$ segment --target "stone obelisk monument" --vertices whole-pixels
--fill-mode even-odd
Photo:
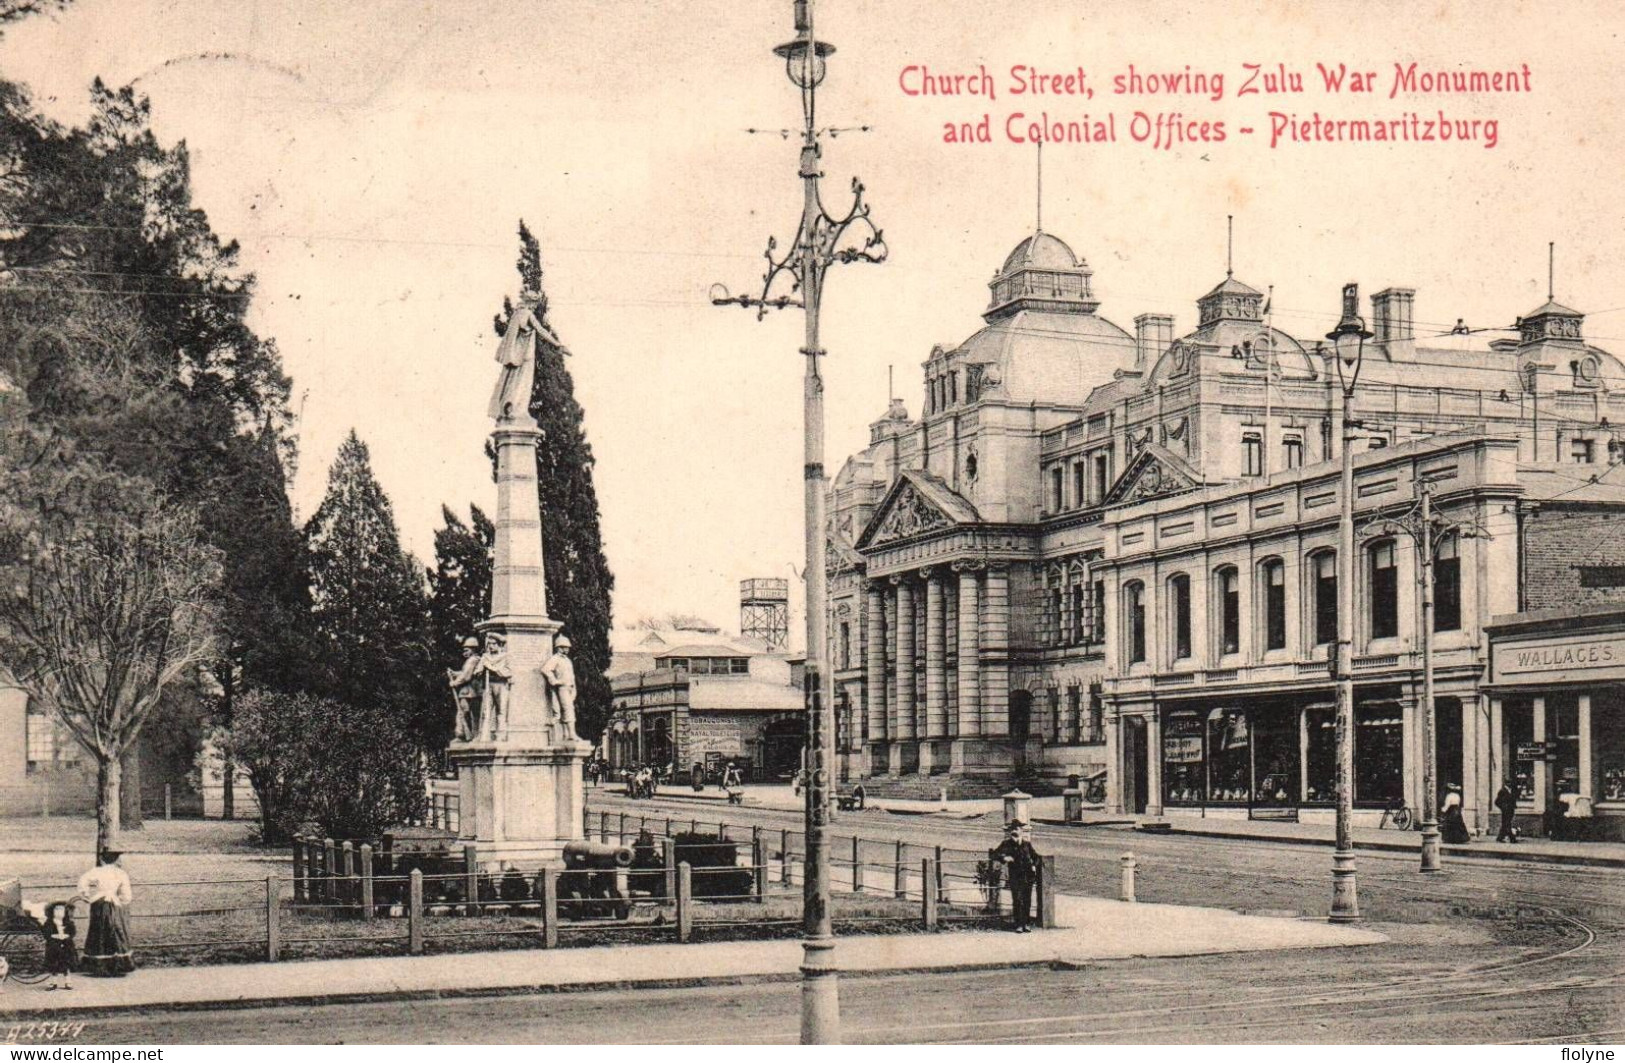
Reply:
[[[534,313],[539,296],[527,290],[510,319],[496,355],[501,369],[488,411],[495,422],[491,437],[497,461],[497,500],[492,581],[492,616],[480,625],[480,647],[470,647],[462,670],[450,678],[459,706],[459,733],[448,752],[459,778],[461,837],[476,846],[481,863],[488,869],[557,861],[566,842],[582,839],[583,765],[593,747],[574,734],[574,683],[560,684],[559,646],[561,625],[547,615],[536,454],[540,431],[529,411],[537,342],[559,344]]]

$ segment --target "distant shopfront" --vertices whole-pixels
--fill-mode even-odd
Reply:
[[[1520,821],[1529,832],[1555,830],[1567,837],[1625,839],[1625,609],[1615,606],[1521,613],[1498,617],[1487,628],[1491,642],[1490,698],[1493,748],[1498,773],[1510,781],[1518,797]]]
[[[1333,809],[1336,771],[1335,710],[1328,696],[1242,696],[1221,701],[1166,703],[1160,708],[1162,805],[1170,812],[1188,811],[1266,819],[1297,819],[1301,810]],[[1381,810],[1404,793],[1404,715],[1395,689],[1377,688],[1358,691],[1355,714],[1355,806]]]

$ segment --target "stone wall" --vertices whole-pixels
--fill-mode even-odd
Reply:
[[[1546,504],[1524,518],[1524,610],[1537,610],[1625,602],[1625,509],[1592,505]]]

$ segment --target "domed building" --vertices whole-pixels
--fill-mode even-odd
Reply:
[[[898,398],[872,423],[869,446],[846,461],[830,485],[828,543],[830,629],[840,777],[878,796],[991,796],[1012,788],[1049,792],[1073,774],[1102,785],[1102,803],[1120,812],[1312,819],[1331,814],[1330,646],[1337,635],[1335,557],[1344,392],[1327,344],[1274,327],[1268,294],[1229,272],[1196,302],[1195,328],[1177,336],[1173,314],[1138,313],[1131,331],[1100,315],[1090,265],[1059,237],[1039,230],[1019,242],[993,276],[982,328],[955,346],[936,345],[922,363],[923,404],[917,417]],[[1625,603],[1625,578],[1589,597],[1554,542],[1585,550],[1579,527],[1605,549],[1625,549],[1625,535],[1588,522],[1599,512],[1625,530],[1625,490],[1597,480],[1625,451],[1612,426],[1625,418],[1625,364],[1583,338],[1583,315],[1552,300],[1519,321],[1518,339],[1417,338],[1414,289],[1390,287],[1371,297],[1371,328],[1354,394],[1357,521],[1404,513],[1425,481],[1440,485],[1435,513],[1453,529],[1439,541],[1435,649],[1438,780],[1460,787],[1469,824],[1487,823],[1497,766],[1509,766],[1532,818],[1557,802],[1554,778],[1590,794],[1625,778],[1625,721],[1625,672],[1554,714],[1531,696],[1500,698],[1485,678],[1493,619],[1569,599]],[[1414,544],[1399,534],[1364,539],[1356,568],[1356,808],[1373,823],[1393,800],[1419,805],[1419,628]],[[1577,738],[1556,769],[1518,759],[1553,729]],[[1349,286],[1344,311],[1357,312],[1357,291]]]

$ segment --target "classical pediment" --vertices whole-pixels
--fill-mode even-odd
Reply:
[[[857,542],[858,551],[978,521],[974,507],[936,477],[917,471],[905,471],[892,487]]]
[[[1188,491],[1200,486],[1200,479],[1188,464],[1166,448],[1156,443],[1145,442],[1103,501],[1106,506],[1131,504],[1149,499]]]

